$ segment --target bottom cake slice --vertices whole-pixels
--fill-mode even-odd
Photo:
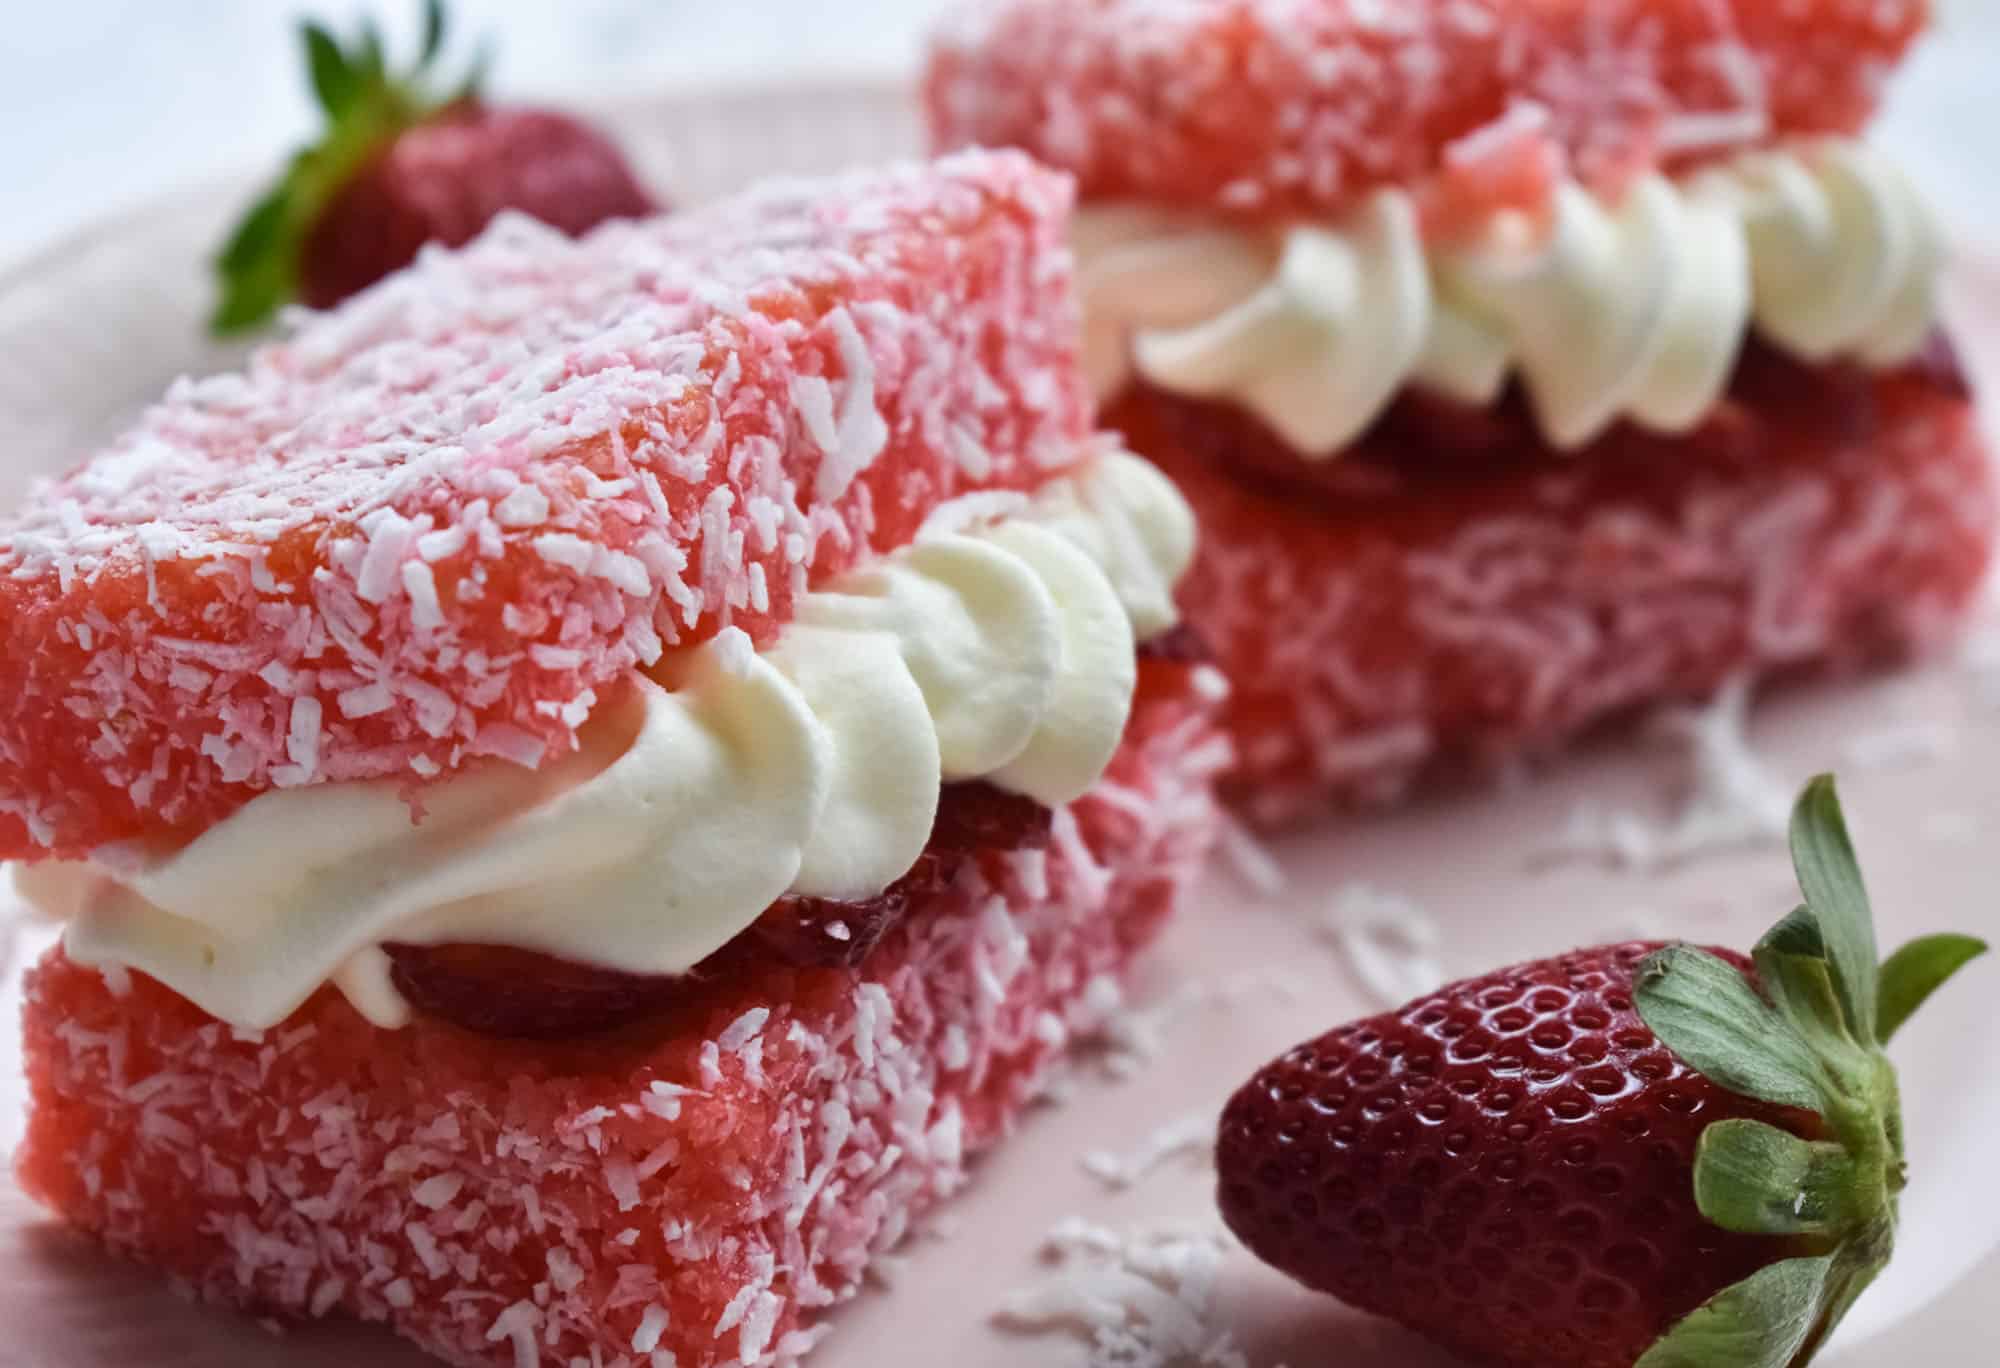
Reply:
[[[826,1332],[815,1313],[853,1294],[871,1257],[896,1244],[921,1212],[965,1182],[968,1160],[1005,1134],[1069,1039],[1115,1003],[1115,979],[1190,883],[1214,828],[1209,784],[1228,756],[1208,713],[1212,671],[1156,657],[1142,662],[1139,696],[1123,747],[1094,791],[1056,815],[1046,847],[987,853],[890,933],[858,970],[761,966],[697,981],[662,1015],[612,1035],[559,1043],[494,1040],[430,1019],[396,1032],[371,1027],[334,991],[322,991],[276,1030],[236,1032],[144,976],[104,975],[53,952],[30,976],[24,1035],[34,1110],[17,1169],[26,1189],[117,1252],[167,1271],[200,1297],[300,1319],[345,1314],[381,1322],[450,1363],[579,1368],[789,1364]]]
[[[1710,696],[1722,683],[1898,660],[1948,641],[1962,625],[1988,568],[1997,520],[1993,459],[1955,357],[1940,335],[1919,362],[1885,374],[1803,365],[1759,344],[1746,350],[1725,402],[1692,434],[1665,438],[1623,425],[1580,454],[1555,454],[1536,435],[1521,392],[1482,412],[1409,396],[1339,460],[1310,467],[1248,415],[1138,387],[1105,418],[1165,470],[1201,513],[1199,561],[1182,586],[1182,609],[1235,683],[1227,723],[1239,757],[1223,792],[1252,822],[1278,827],[1327,807],[1393,801],[1428,778],[1494,770],[1547,753],[1598,726],[1662,702]]]

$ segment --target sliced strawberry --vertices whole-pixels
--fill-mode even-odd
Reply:
[[[738,949],[758,958],[771,958],[799,968],[831,967],[852,968],[861,964],[882,938],[907,918],[914,899],[932,890],[940,860],[927,851],[907,875],[873,899],[852,901],[795,897],[780,898],[739,939]]]
[[[1206,639],[1192,623],[1181,621],[1161,634],[1140,644],[1136,650],[1142,669],[1149,662],[1189,666],[1213,664],[1215,654]]]
[[[877,897],[856,901],[788,897],[780,899],[743,933],[691,973],[695,976],[723,975],[739,964],[778,961],[796,968],[853,968],[912,912],[934,899],[968,864],[990,854],[1034,848],[1047,842],[1053,814],[1036,802],[980,782],[952,784],[943,788],[930,844],[913,868]],[[558,1039],[604,1032],[654,1014],[672,1001],[683,979],[679,976],[647,976],[573,963],[535,952],[506,947],[454,944],[431,947],[389,944],[397,987],[415,1008],[482,1034],[505,1038]]]
[[[946,785],[942,792],[929,850],[942,863],[961,862],[985,852],[1039,847],[1047,843],[1053,818],[1049,809],[1029,798],[1008,792],[981,781]],[[952,868],[938,871],[945,883],[956,871],[955,863]]]
[[[759,951],[800,968],[858,966],[885,935],[955,879],[961,869],[984,853],[1034,848],[1047,843],[1052,814],[1038,803],[981,782],[950,784],[942,790],[930,844],[912,869],[876,898],[859,901],[787,897],[774,904],[742,937]]]
[[[1762,427],[1830,440],[1872,433],[1880,427],[1878,386],[1909,386],[1959,398],[1970,397],[1969,385],[1949,336],[1939,329],[1913,361],[1883,376],[1850,367],[1803,362],[1754,337],[1747,341],[1717,414],[1694,438],[1664,437],[1625,424],[1614,428],[1581,454],[1555,451],[1545,442],[1524,391],[1514,383],[1493,404],[1473,406],[1415,388],[1406,389],[1338,460],[1308,462],[1247,413],[1210,405],[1170,405],[1183,442],[1250,486],[1282,493],[1361,497],[1419,484],[1446,493],[1492,485],[1525,470],[1636,463],[1695,440],[1715,442],[1736,415],[1748,411]]]
[[[1184,696],[1189,692],[1194,672],[1214,666],[1214,654],[1206,638],[1190,622],[1182,621],[1161,635],[1138,646],[1138,669],[1134,698],[1135,713],[1152,702]]]
[[[672,997],[679,979],[666,976],[642,976],[580,964],[531,951],[502,946],[455,944],[428,946],[392,944],[385,947],[392,960],[394,984],[413,1008],[487,1036],[522,1039],[562,1039],[610,1030],[653,1013]]]

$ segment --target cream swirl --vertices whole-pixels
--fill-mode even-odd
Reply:
[[[1355,436],[1357,415],[1379,413],[1414,368],[1431,330],[1432,295],[1414,206],[1406,195],[1379,191],[1332,230],[1301,225],[1287,233],[1270,281],[1233,307],[1190,327],[1149,329],[1134,337],[1135,364],[1149,379],[1179,393],[1229,397],[1268,417],[1289,442],[1304,451],[1334,450]]]
[[[1506,212],[1451,242],[1426,243],[1408,194],[1378,191],[1335,222],[1240,228],[1117,206],[1086,212],[1077,233],[1091,375],[1105,397],[1137,373],[1170,392],[1228,400],[1252,410],[1307,459],[1326,459],[1357,438],[1407,383],[1477,405],[1494,401],[1512,372],[1521,375],[1546,438],[1561,449],[1585,445],[1622,418],[1663,433],[1687,432],[1719,401],[1749,328],[1813,362],[1845,357],[1884,367],[1912,356],[1935,321],[1942,237],[1914,187],[1876,152],[1833,140],[1751,154],[1677,182],[1646,175],[1610,205],[1572,184],[1559,186],[1544,223]]]
[[[1723,392],[1750,318],[1750,289],[1742,232],[1726,214],[1687,198],[1660,176],[1647,176],[1633,186],[1612,212],[1572,185],[1558,189],[1548,233],[1538,246],[1524,250],[1504,223],[1476,242],[1438,255],[1439,295],[1459,302],[1466,317],[1487,321],[1525,383],[1545,437],[1561,449],[1585,444],[1623,416],[1660,431],[1684,431],[1699,421]]]
[[[681,973],[723,945],[784,894],[864,899],[908,872],[928,842],[942,782],[980,777],[1055,807],[1095,784],[1122,737],[1135,685],[1134,641],[1172,625],[1170,590],[1193,556],[1193,515],[1164,477],[1133,456],[1109,451],[1028,498],[975,496],[943,510],[917,541],[801,599],[793,622],[761,653],[733,628],[619,687],[585,723],[577,751],[534,771],[487,759],[426,788],[416,822],[399,781],[332,783],[265,794],[179,848],[107,847],[86,863],[48,863],[16,871],[21,893],[44,913],[68,920],[66,948],[80,962],[140,969],[235,1026],[271,1027],[328,981],[383,1027],[407,1021],[382,944],[497,943],[644,974]]]
[[[1697,187],[1739,213],[1748,237],[1758,327],[1776,343],[1811,361],[1851,358],[1876,367],[1899,364],[1916,352],[1937,320],[1937,283],[1947,256],[1942,230],[1905,174],[1879,152],[1860,144],[1828,140],[1799,155],[1747,154],[1724,173],[1707,173]]]

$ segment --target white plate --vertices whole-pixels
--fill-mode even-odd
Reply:
[[[1077,1361],[1080,1350],[1063,1336],[1026,1340],[994,1329],[989,1318],[1009,1289],[1046,1277],[1039,1241],[1062,1218],[1078,1215],[1121,1232],[1214,1225],[1209,1179],[1197,1162],[1175,1155],[1125,1190],[1112,1191],[1080,1166],[1086,1152],[1135,1153],[1162,1124],[1215,1112],[1224,1096],[1265,1058],[1341,1020],[1376,1008],[1350,957],[1314,931],[1320,916],[1357,885],[1397,894],[1428,910],[1438,968],[1453,975],[1654,926],[1667,933],[1746,944],[1792,904],[1784,854],[1771,844],[1652,872],[1542,859],[1580,804],[1670,816],[1682,759],[1672,746],[1629,738],[1570,759],[1505,794],[1465,794],[1392,816],[1332,824],[1276,848],[1287,889],[1261,898],[1223,867],[1145,968],[1139,1000],[1233,985],[1246,990],[1185,1014],[1164,1032],[1166,1051],[1123,1082],[1084,1062],[1068,1102],[1039,1110],[945,1215],[951,1235],[918,1239],[899,1263],[893,1290],[871,1292],[837,1315],[838,1331],[815,1358],[821,1368],[950,1363],[960,1368]],[[1754,746],[1787,782],[1839,767],[1889,943],[1920,931],[1991,926],[1993,845],[2000,837],[2000,634],[1985,672],[1953,659],[1904,676],[1795,692],[1757,712]],[[191,192],[68,242],[0,279],[0,500],[104,438],[176,375],[227,360],[198,331],[209,288],[202,261],[236,207],[241,186]],[[2000,1176],[1991,1163],[2000,1110],[1985,1034],[2000,963],[1981,963],[1937,999],[1900,1040],[1915,1167],[1901,1258],[1857,1311],[1830,1368],[1905,1359],[1935,1364],[1985,1361],[1985,1302],[2000,1292]],[[61,1368],[371,1364],[417,1368],[426,1360],[374,1331],[332,1326],[273,1340],[245,1320],[180,1304],[146,1277],[109,1264],[51,1225],[0,1178],[0,1364]],[[757,173],[818,169],[912,150],[919,136],[899,93],[875,85],[685,96],[605,115],[676,198],[690,202]],[[1258,1365],[1338,1361],[1346,1368],[1441,1368],[1446,1360],[1400,1333],[1363,1320],[1228,1252],[1211,1318]],[[2000,383],[2000,272],[1964,272],[1956,291],[1977,372]],[[21,1102],[11,998],[0,991],[0,1141],[17,1132]]]

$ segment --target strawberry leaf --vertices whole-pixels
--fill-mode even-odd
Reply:
[[[223,291],[209,322],[214,333],[225,335],[258,325],[278,311],[292,296],[296,287],[296,262],[300,229],[298,221],[302,187],[311,181],[311,169],[305,157],[297,158],[285,179],[250,208],[230,236],[215,264]]]
[[[1793,1026],[1836,1079],[1846,1082],[1865,1078],[1869,1072],[1868,1053],[1852,1037],[1834,984],[1833,971],[1816,916],[1802,906],[1772,929],[1756,947],[1753,956],[1766,997]]]
[[[1759,951],[1767,949],[1782,955],[1825,959],[1828,953],[1823,932],[1816,914],[1807,906],[1801,905],[1767,932],[1758,946]]]
[[[1941,934],[1915,940],[1900,949],[1881,967],[1876,1028],[1880,1039],[1885,1045],[1933,992],[1969,962],[1987,952],[1987,943],[1971,937],[1953,934]]]
[[[217,258],[217,266],[226,273],[240,273],[268,254],[284,232],[288,201],[284,186],[278,186],[256,202],[239,222]]]
[[[421,42],[417,65],[419,71],[427,69],[441,50],[446,29],[446,14],[442,0],[425,0]]]
[[[1837,1252],[1818,1320],[1793,1359],[1796,1368],[1805,1368],[1827,1343],[1858,1299],[1879,1276],[1888,1261],[1888,1251],[1860,1250],[1848,1246]]]
[[[1788,1368],[1814,1333],[1821,1319],[1835,1259],[1826,1256],[1777,1262],[1728,1288],[1675,1325],[1639,1359],[1634,1368]]]
[[[1819,1057],[1790,1020],[1757,993],[1741,971],[1713,954],[1691,946],[1675,944],[1648,957],[1639,967],[1635,995],[1638,1011],[1648,1027],[1687,1064],[1730,1092],[1815,1112],[1824,1111],[1832,1088]]]
[[[1819,925],[1833,973],[1833,982],[1854,1039],[1864,1047],[1876,1043],[1877,949],[1872,912],[1832,777],[1825,774],[1811,781],[1795,806],[1791,827],[1791,849],[1800,887]]]
[[[363,18],[361,26],[361,37],[354,60],[354,66],[363,85],[379,85],[386,77],[386,61],[380,32],[371,18]]]
[[[210,320],[210,330],[222,336],[261,325],[293,298],[297,285],[298,261],[305,233],[346,169],[330,159],[330,148],[306,150],[296,155],[282,180],[249,208],[214,262],[222,293]]]
[[[228,335],[257,325],[277,312],[292,296],[296,287],[295,279],[279,265],[280,258],[274,255],[260,261],[255,268],[235,273],[228,277],[222,296],[211,316],[210,326],[218,335]]]
[[[1731,1119],[1709,1126],[1700,1139],[1695,1162],[1695,1195],[1702,1214],[1716,1226],[1742,1234],[1815,1235],[1845,1231],[1857,1218],[1855,1166],[1844,1148],[1836,1143],[1810,1142],[1757,1120]]]
[[[1915,941],[1879,968],[1868,898],[1830,776],[1809,784],[1793,813],[1792,850],[1806,903],[1774,926],[1753,953],[1762,995],[1728,963],[1687,946],[1669,947],[1641,964],[1635,993],[1640,1014],[1664,1043],[1716,1083],[1737,1092],[1819,1112],[1825,1137],[1811,1141],[1761,1122],[1734,1118],[1707,1127],[1698,1146],[1693,1177],[1697,1205],[1707,1220],[1730,1231],[1812,1241],[1826,1256],[1775,1263],[1725,1291],[1668,1331],[1640,1360],[1637,1368],[1805,1368],[1891,1257],[1907,1169],[1895,1072],[1881,1046],[1942,982],[1986,948],[1970,937],[1943,935]]]
[[[300,26],[306,49],[310,81],[319,103],[329,117],[337,121],[351,108],[361,88],[361,82],[338,43],[327,30],[315,22],[307,21]]]

